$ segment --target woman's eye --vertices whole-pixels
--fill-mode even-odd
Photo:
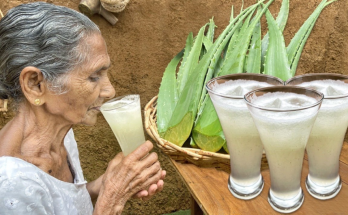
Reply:
[[[89,80],[93,82],[95,82],[99,80],[99,77],[97,76],[93,76],[89,77]]]

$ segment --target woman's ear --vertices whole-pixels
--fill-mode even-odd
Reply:
[[[46,89],[46,83],[44,80],[43,74],[41,72],[38,68],[30,66],[28,66],[23,69],[20,74],[19,78],[22,91],[24,95],[28,101],[30,103],[37,106],[41,105],[45,102],[44,100],[44,96]]]

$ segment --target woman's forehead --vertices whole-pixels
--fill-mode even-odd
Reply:
[[[100,34],[96,34],[89,36],[82,41],[82,46],[84,45],[88,47],[84,48],[81,48],[80,51],[86,53],[81,53],[81,54],[86,56],[86,57],[83,62],[79,63],[81,64],[77,66],[77,68],[81,68],[93,70],[99,70],[103,68],[108,68],[110,65],[110,58],[107,52],[106,44],[103,38]]]

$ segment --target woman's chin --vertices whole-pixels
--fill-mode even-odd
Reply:
[[[85,125],[88,126],[92,126],[96,124],[97,120],[97,114],[96,114],[92,116],[91,115],[87,115],[87,117],[83,118],[83,119],[79,124]]]

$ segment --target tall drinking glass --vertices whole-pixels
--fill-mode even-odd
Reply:
[[[287,85],[296,85],[306,87],[320,91],[324,94],[324,99],[311,133],[309,139],[306,149],[308,155],[309,165],[309,174],[306,179],[306,187],[309,193],[314,197],[321,200],[330,199],[336,196],[339,192],[342,186],[339,174],[339,158],[348,124],[348,76],[336,74],[327,74],[313,74],[298,76],[288,80]]]
[[[277,211],[284,213],[290,213],[296,210],[302,205],[304,198],[303,192],[300,185],[302,167],[305,149],[311,130],[315,120],[323,98],[322,94],[318,92],[304,88],[300,88],[292,86],[280,86],[275,87],[269,87],[260,89],[250,92],[245,95],[245,100],[259,132],[266,154],[270,170],[271,186],[268,197],[269,204]]]
[[[117,139],[123,152],[125,156],[129,154],[136,149],[140,145],[145,142],[145,138],[144,134],[141,114],[140,97],[139,95],[126,95],[124,96],[118,97],[108,101],[102,105],[100,109],[104,117],[108,123]]]
[[[256,74],[246,74],[236,74],[218,77],[213,79],[208,82],[206,87],[213,103],[220,121],[227,144],[230,156],[231,173],[228,182],[228,187],[230,191],[235,197],[246,200],[254,198],[262,191],[264,183],[260,172],[263,147],[257,130],[245,103],[243,97],[245,93],[258,88],[269,86],[280,85],[284,84],[282,80],[271,76]]]

